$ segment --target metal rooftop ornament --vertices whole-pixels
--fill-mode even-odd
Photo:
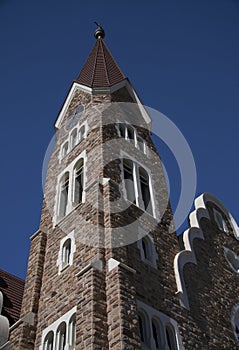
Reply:
[[[94,35],[96,39],[101,38],[103,39],[105,36],[105,32],[103,28],[99,23],[95,21],[94,23],[99,27],[95,30]]]

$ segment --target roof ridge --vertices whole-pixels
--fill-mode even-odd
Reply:
[[[94,78],[96,73],[96,68],[97,60],[99,49],[99,39],[97,39],[97,48],[94,62],[93,71],[91,82],[91,84],[92,86],[94,82]]]
[[[114,58],[105,42],[102,43],[104,44],[106,51],[107,49],[107,51],[113,62],[119,71],[122,76],[123,76],[124,79],[125,77],[119,66]]]
[[[103,41],[101,41],[102,50],[104,58],[104,63],[106,74],[107,79],[109,86],[110,84],[109,74],[106,63],[106,59],[105,52],[103,48]],[[105,42],[104,44],[106,49],[107,49],[107,45],[106,47]]]

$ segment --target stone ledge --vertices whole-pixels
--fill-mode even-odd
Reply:
[[[134,274],[136,274],[136,270],[123,263],[116,260],[112,258],[111,257],[108,261],[108,272],[112,271],[112,270],[118,266],[119,266],[128,271]]]
[[[88,264],[75,275],[76,277],[80,277],[81,276],[92,268],[102,272],[103,268],[103,263],[100,259],[96,259],[98,260],[95,260]]]

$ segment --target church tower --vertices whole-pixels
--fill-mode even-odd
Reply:
[[[31,247],[20,319],[9,327],[6,317],[0,316],[0,348],[6,350],[193,350],[236,350],[239,346],[239,305],[238,301],[239,245],[239,228],[229,211],[212,195],[205,193],[195,200],[195,210],[189,215],[189,228],[177,241],[162,162],[151,139],[151,119],[130,82],[121,71],[104,42],[104,30],[99,26],[95,33],[96,41],[77,79],[72,84],[56,120],[54,146],[48,160],[43,203],[39,229],[31,238]],[[1,293],[0,304],[4,305]],[[6,342],[10,330],[10,340]]]
[[[42,212],[39,230],[31,237],[31,248],[20,322],[11,333],[11,349],[69,350],[78,349],[140,349],[177,348],[183,348],[172,304],[177,303],[175,278],[172,272],[172,262],[179,249],[176,236],[173,232],[173,224],[165,178],[160,158],[151,139],[151,120],[129,80],[124,76],[104,42],[104,30],[99,26],[95,33],[96,41],[78,77],[71,86],[55,123],[56,137],[55,146],[48,163]],[[151,317],[150,329],[145,329],[147,317]],[[163,323],[163,337],[157,333]]]

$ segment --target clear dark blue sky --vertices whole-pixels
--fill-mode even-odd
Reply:
[[[1,235],[0,268],[8,271],[21,277],[25,277],[26,267],[30,244],[29,238],[38,228],[43,194],[41,174],[44,155],[49,142],[53,134],[53,124],[71,83],[77,76],[95,41],[93,34],[95,28],[93,21],[97,20],[103,25],[106,31],[105,41],[125,75],[129,77],[144,104],[160,111],[172,119],[185,136],[193,152],[197,168],[197,196],[203,192],[210,192],[219,198],[231,211],[234,216],[239,218],[239,170],[238,159],[239,139],[238,135],[239,117],[239,0],[198,0],[116,1],[94,1],[85,2],[77,0],[43,0],[39,1],[25,0],[0,0],[0,37],[1,53],[0,57],[1,119],[1,193]],[[178,183],[176,172],[171,181],[172,202],[176,202],[178,194],[174,194],[173,182]],[[164,159],[166,166],[169,159]]]

